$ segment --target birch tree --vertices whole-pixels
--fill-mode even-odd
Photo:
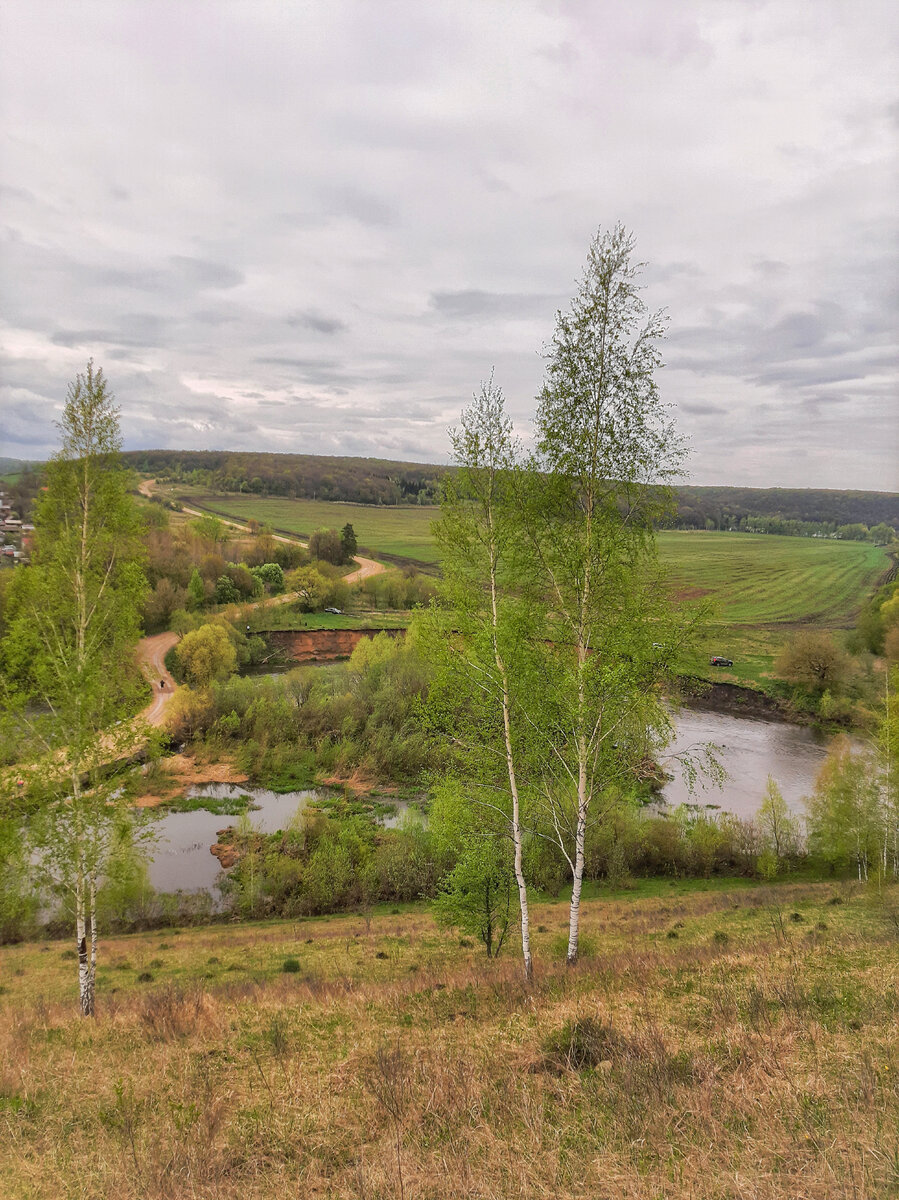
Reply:
[[[675,636],[654,553],[653,522],[664,499],[663,486],[675,476],[683,450],[653,377],[662,363],[658,346],[666,327],[661,313],[648,314],[637,284],[639,265],[632,262],[634,238],[620,226],[595,236],[580,285],[568,311],[558,313],[554,335],[546,353],[546,372],[535,422],[535,451],[530,478],[530,503],[523,506],[531,549],[539,569],[542,602],[552,615],[552,634],[548,640],[542,712],[534,716],[534,733],[547,741],[544,793],[551,832],[568,859],[573,879],[567,957],[570,964],[577,961],[580,907],[588,823],[596,803],[636,773],[664,732],[667,723],[654,686],[669,657]]]
[[[34,566],[17,573],[9,603],[10,619],[2,650],[7,705],[13,708],[34,757],[25,774],[33,846],[52,881],[68,895],[74,920],[82,1015],[93,1016],[98,939],[96,899],[106,862],[120,838],[116,825],[127,819],[116,796],[120,783],[117,768],[138,743],[141,732],[125,718],[138,707],[141,685],[132,660],[146,584],[141,567],[140,521],[130,498],[118,455],[121,443],[117,410],[102,371],[89,364],[70,386],[60,423],[61,447],[46,468],[46,486],[36,510]]]
[[[466,781],[475,803],[503,816],[513,849],[514,874],[518,893],[523,964],[527,980],[533,977],[527,890],[523,867],[523,796],[519,762],[523,749],[516,696],[529,676],[526,660],[541,621],[539,610],[528,604],[522,584],[527,568],[523,555],[522,531],[516,517],[520,451],[505,410],[502,392],[490,377],[464,411],[451,439],[458,470],[446,483],[441,521],[433,527],[442,553],[443,595],[450,607],[437,651],[444,664],[444,676],[432,685],[433,705],[446,704],[448,717],[442,724],[458,748],[452,770]]]

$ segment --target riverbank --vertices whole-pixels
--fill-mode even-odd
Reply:
[[[808,725],[814,723],[809,715],[798,712],[787,703],[764,692],[727,682],[713,682],[691,675],[679,676],[680,691],[677,698],[684,706],[695,710],[780,721],[801,725]]]

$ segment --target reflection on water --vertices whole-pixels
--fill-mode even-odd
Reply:
[[[800,814],[805,810],[801,799],[810,793],[827,752],[827,741],[811,729],[779,722],[700,711],[684,711],[675,717],[676,737],[666,753],[671,755],[700,749],[710,742],[718,746],[717,757],[729,775],[720,790],[716,785],[699,786],[691,797],[678,763],[669,760],[663,766],[676,777],[665,786],[663,795],[671,806],[686,802],[720,806],[742,817],[752,816],[761,803],[769,774],[775,779],[789,807]]]
[[[149,865],[149,879],[155,889],[166,892],[210,889],[216,895],[220,869],[219,860],[209,852],[219,832],[241,820],[239,816],[217,815],[202,811],[174,812],[163,816],[154,826],[158,839],[151,849],[152,859]],[[247,813],[252,825],[261,832],[270,833],[287,828],[298,813],[321,795],[314,789],[281,794],[265,789],[233,784],[205,784],[188,789],[188,797],[208,797],[221,800],[250,796],[254,804]],[[395,801],[396,812],[385,815],[380,822],[387,827],[398,825],[408,805]]]

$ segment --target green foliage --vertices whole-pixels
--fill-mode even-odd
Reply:
[[[283,591],[285,582],[283,569],[279,563],[269,562],[252,568],[252,573],[273,595]]]
[[[226,540],[227,534],[224,524],[220,519],[212,515],[204,515],[194,519],[190,523],[190,527],[193,533],[199,538],[215,545]]]
[[[488,959],[497,956],[501,951],[514,916],[515,879],[511,859],[510,846],[506,840],[470,837],[458,849],[459,859],[443,881],[433,904],[433,911],[439,923],[457,928],[476,937],[484,944]]]
[[[851,662],[848,655],[836,643],[832,635],[822,631],[806,630],[794,635],[777,659],[776,668],[783,678],[809,688],[820,696],[825,690],[836,691],[848,679],[851,669]]]
[[[348,521],[343,527],[340,534],[343,559],[343,563],[350,563],[354,559],[357,552],[358,544],[356,535],[352,524]]]
[[[205,603],[206,598],[204,584],[198,569],[194,566],[187,588],[188,607],[194,609],[201,608]]]
[[[318,529],[310,535],[308,545],[309,554],[312,559],[319,560],[338,566],[345,562],[343,543],[340,535],[334,527],[326,529]]]
[[[37,926],[39,899],[32,886],[26,830],[22,820],[11,814],[0,818],[0,944],[19,941],[34,934]]]
[[[897,872],[895,810],[878,786],[877,772],[866,756],[854,752],[848,739],[840,738],[835,741],[818,777],[813,795],[807,800],[809,850],[833,869],[854,867],[860,879],[867,879],[869,872],[882,858],[888,861],[893,872]]]
[[[244,820],[227,835],[241,854],[224,887],[237,908],[246,916],[277,914],[286,916],[313,915],[368,907],[380,901],[404,902],[434,895],[436,885],[435,858],[429,834],[422,824],[413,820],[396,829],[381,830],[368,818],[358,816],[334,819],[312,809],[302,810],[286,830],[272,835],[260,835]]]
[[[767,782],[765,795],[758,811],[756,819],[762,836],[762,854],[772,856],[776,872],[784,862],[796,858],[799,848],[799,829],[775,780],[769,775]]]
[[[214,597],[215,603],[220,605],[237,603],[241,600],[241,595],[234,583],[226,574],[218,578],[215,586]]]
[[[193,686],[202,688],[217,680],[224,679],[237,668],[237,654],[225,628],[219,624],[204,624],[199,629],[186,633],[175,649],[177,658],[187,680]]]
[[[142,570],[141,519],[127,491],[129,482],[118,457],[121,442],[117,409],[102,372],[89,363],[69,387],[60,425],[61,447],[46,468],[46,488],[36,508],[34,566],[17,574],[9,597],[7,635],[1,646],[5,702],[32,733],[43,754],[29,771],[29,840],[37,869],[69,898],[82,951],[79,976],[82,1014],[94,1014],[94,964],[86,949],[88,932],[95,952],[96,890],[113,852],[123,802],[117,789],[119,765],[135,748],[136,732],[128,721],[144,690],[133,670],[133,651],[147,587]]]
[[[308,612],[318,611],[326,605],[331,593],[331,582],[319,570],[312,566],[301,566],[290,572],[285,579],[285,586],[288,591],[297,593],[301,611]]]
[[[360,589],[363,596],[368,597],[374,607],[381,610],[408,610],[418,606],[426,606],[437,594],[437,585],[431,577],[420,573],[413,567],[401,569],[392,569],[370,576],[363,580]]]

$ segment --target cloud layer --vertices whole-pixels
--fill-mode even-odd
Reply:
[[[368,2],[92,3],[10,0],[0,26],[2,380],[2,451],[35,458],[49,453],[67,383],[91,355],[105,368],[121,406],[126,447],[255,448],[444,461],[447,427],[492,367],[526,435],[555,311],[568,302],[594,229],[621,220],[636,233],[649,306],[668,308],[671,328],[661,385],[693,447],[691,470],[695,482],[899,489],[896,321],[896,10],[885,0],[818,0],[599,3]]]

